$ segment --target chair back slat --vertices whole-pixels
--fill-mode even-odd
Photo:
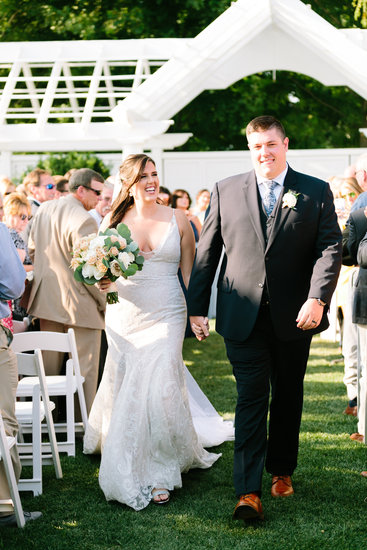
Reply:
[[[17,362],[18,374],[24,376],[37,376],[38,374],[36,362],[34,354],[16,353]]]
[[[26,332],[14,334],[13,341],[11,345],[13,351],[18,352],[31,351],[35,349],[40,349],[43,351],[49,351],[70,352],[71,350],[70,341],[68,333],[62,333],[43,331],[33,331],[29,332]]]

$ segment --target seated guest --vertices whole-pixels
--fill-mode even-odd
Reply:
[[[33,265],[28,253],[28,249],[26,244],[20,235],[25,229],[30,219],[31,209],[30,203],[23,194],[12,193],[4,198],[4,222],[9,230],[11,238],[15,246],[26,271],[27,272],[33,271]],[[26,309],[20,305],[21,297],[13,301],[12,312],[13,320],[20,322],[21,326],[14,324],[15,331],[18,332],[26,329],[28,325],[28,321],[23,321],[27,316]]]

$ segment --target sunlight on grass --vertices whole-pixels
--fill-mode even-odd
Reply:
[[[305,382],[304,410],[301,427],[299,461],[294,476],[295,495],[293,499],[274,499],[270,497],[271,476],[264,474],[262,498],[266,521],[255,524],[244,524],[231,519],[236,500],[233,488],[233,440],[211,450],[223,456],[208,470],[194,469],[183,475],[183,488],[172,492],[171,502],[165,507],[150,505],[139,513],[115,502],[106,502],[98,483],[99,456],[82,455],[82,441],[77,442],[76,457],[61,456],[64,479],[57,480],[52,466],[44,466],[44,493],[35,499],[30,493],[22,493],[22,502],[26,510],[42,510],[43,518],[23,529],[0,529],[0,550],[71,550],[246,550],[360,550],[366,546],[367,482],[359,473],[366,468],[366,445],[350,441],[349,434],[356,430],[356,419],[342,414],[347,400],[346,391],[342,381],[344,365],[331,363],[341,356],[337,344],[321,340],[318,336],[313,342]],[[210,320],[211,334],[209,339],[201,343],[192,337],[184,340],[184,359],[194,377],[215,408],[227,419],[233,419],[236,402],[236,387],[231,367],[227,361],[223,339],[213,332],[214,321]]]
[[[69,522],[63,521],[62,520],[61,525],[56,525],[55,524],[54,529],[61,531],[66,529],[67,528],[75,528],[79,526],[78,522],[76,521],[67,521]]]

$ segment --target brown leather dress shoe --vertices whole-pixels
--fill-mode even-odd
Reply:
[[[292,484],[291,477],[287,475],[283,475],[279,476],[273,476],[272,479],[271,495],[274,497],[286,497],[290,496],[294,494],[294,490]]]
[[[263,510],[260,498],[254,493],[250,493],[245,495],[241,495],[239,500],[235,508],[233,515],[233,519],[238,520],[247,520],[258,519],[263,520],[264,518]]]
[[[344,414],[348,415],[357,416],[357,406],[350,407],[349,403],[344,411]]]
[[[355,441],[362,442],[363,442],[364,438],[365,437],[361,434],[357,433],[353,433],[352,435],[351,433],[350,439]]]

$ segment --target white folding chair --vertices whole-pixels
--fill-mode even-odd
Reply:
[[[66,432],[66,441],[58,440],[58,446],[59,452],[66,452],[70,456],[75,456],[75,431],[81,429],[85,430],[87,423],[87,412],[83,387],[84,378],[81,375],[79,361],[76,344],[74,331],[71,327],[67,333],[63,333],[42,331],[34,331],[15,334],[11,347],[16,352],[32,351],[36,349],[43,351],[53,351],[69,353],[70,357],[66,362],[66,375],[46,375],[46,380],[49,396],[66,396],[66,423],[55,423],[55,429],[57,433]],[[33,384],[37,384],[37,378],[33,379],[29,377],[19,381],[17,395],[25,397],[32,395],[33,389]],[[75,423],[74,402],[74,394],[78,395],[82,419],[81,423]]]
[[[0,459],[3,463],[6,477],[8,482],[11,499],[7,500],[0,500],[0,503],[3,511],[10,511],[14,510],[18,527],[24,527],[25,523],[24,515],[22,505],[20,499],[12,462],[10,454],[10,450],[16,443],[15,437],[7,436],[5,432],[2,416],[0,411]]]
[[[50,401],[46,381],[41,351],[37,350],[30,354],[16,352],[18,372],[24,381],[32,377],[32,401],[16,401],[15,412],[19,425],[19,432],[18,436],[31,431],[32,437],[31,442],[27,442],[21,437],[18,443],[19,454],[23,465],[32,465],[33,477],[25,479],[21,478],[18,483],[18,490],[33,491],[34,495],[42,494],[42,465],[53,463],[57,479],[62,479],[62,472],[52,414],[55,404]],[[45,419],[50,443],[42,443],[42,423]],[[17,389],[17,397],[25,397]]]

